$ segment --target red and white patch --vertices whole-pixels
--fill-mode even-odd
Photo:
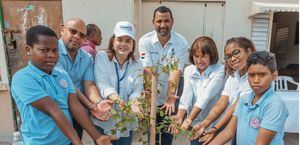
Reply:
[[[251,117],[250,122],[250,126],[254,128],[260,128],[261,120],[261,118],[255,115]]]
[[[145,59],[145,52],[141,52],[140,55],[140,59]]]
[[[59,82],[60,86],[64,88],[67,88],[68,86],[68,84],[66,80],[62,78],[61,78]]]

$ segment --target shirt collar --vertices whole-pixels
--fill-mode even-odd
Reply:
[[[119,64],[119,63],[116,58],[115,55],[112,59],[113,62],[117,64]],[[129,58],[130,59],[127,59],[123,65],[131,62],[133,60]]]
[[[243,76],[240,76],[239,72],[237,71],[236,70],[233,74],[233,76],[237,78],[238,79],[247,79],[248,75],[246,72]]]
[[[210,65],[206,68],[203,74],[204,75],[201,75],[196,65],[194,65],[194,69],[192,71],[192,75],[193,77],[200,78],[201,76],[205,76],[209,77],[209,75],[212,69],[212,66]]]
[[[82,47],[85,46],[89,46],[93,48],[94,50],[96,46],[95,45],[92,41],[86,40]]]
[[[33,66],[32,61],[29,61],[28,64],[29,68],[35,72],[40,76],[42,77],[47,76],[49,75],[50,74],[48,74],[40,69],[34,65]],[[54,68],[53,68],[50,75],[54,75],[52,76],[57,76],[58,75]]]
[[[153,45],[155,43],[160,43],[158,37],[158,35],[156,31],[154,31],[154,35],[152,37],[152,41]],[[170,38],[166,44],[166,46],[169,44],[174,44],[175,40],[174,39],[174,35],[172,30],[170,33]]]
[[[256,106],[260,106],[265,99],[269,96],[275,93],[274,89],[275,88],[271,85],[258,100],[255,104],[255,106],[258,105]],[[251,97],[247,97],[245,103],[245,105],[248,105],[253,106],[251,105],[252,103],[253,98],[254,100],[255,94],[252,90]]]

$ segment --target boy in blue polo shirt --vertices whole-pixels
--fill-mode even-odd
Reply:
[[[234,134],[236,130],[237,136],[236,140],[238,145],[264,145],[268,144],[273,145],[283,145],[284,143],[283,139],[284,135],[284,127],[285,121],[288,115],[288,111],[284,103],[280,97],[276,95],[272,83],[277,77],[278,73],[276,69],[277,68],[274,54],[266,51],[261,51],[259,52],[255,52],[249,56],[248,61],[248,80],[253,92],[252,94],[246,97],[240,99],[233,115],[230,121],[225,130],[220,133],[210,144],[213,145],[217,145],[226,143]]]
[[[96,130],[89,118],[89,117],[76,97],[72,82],[65,71],[54,68],[58,60],[58,38],[54,31],[45,26],[34,26],[27,31],[26,38],[26,49],[31,59],[26,67],[20,70],[13,76],[11,90],[12,96],[16,103],[21,115],[22,124],[21,129],[23,141],[23,144],[28,145],[67,145],[71,143],[74,145],[82,145],[82,143],[72,126],[71,115],[82,125],[96,142],[98,145],[109,145],[111,139],[115,139],[114,137],[102,135]]]

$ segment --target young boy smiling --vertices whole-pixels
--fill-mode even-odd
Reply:
[[[253,92],[252,94],[246,97],[240,99],[233,115],[230,121],[225,130],[220,133],[210,144],[213,145],[217,145],[226,143],[234,134],[236,130],[237,136],[236,140],[238,145],[264,145],[268,144],[273,145],[283,145],[284,143],[283,139],[284,135],[284,127],[285,121],[288,115],[288,111],[284,103],[281,98],[277,96],[272,85],[273,80],[277,79],[278,73],[276,67],[276,63],[274,54],[266,51],[261,51],[259,52],[255,52],[249,56],[247,65],[248,71],[248,80]]]
[[[96,142],[98,144],[105,145],[109,145],[110,141],[113,137],[102,135],[98,132],[91,122],[87,114],[78,100],[71,80],[67,73],[64,71],[54,68],[58,60],[58,38],[53,30],[45,26],[34,26],[27,31],[26,38],[26,49],[31,59],[26,67],[20,70],[13,76],[12,81],[11,90],[12,96],[16,103],[21,115],[22,122],[21,129],[23,141],[24,145],[38,145],[42,144],[46,145],[67,145],[71,143],[74,145],[82,145],[82,143],[72,126],[71,115],[81,124]]]

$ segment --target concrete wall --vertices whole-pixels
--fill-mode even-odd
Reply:
[[[249,1],[252,1],[250,0],[226,0],[225,16],[224,21],[225,19],[224,26],[224,30],[223,47],[224,49],[225,42],[232,37],[244,36],[245,37],[250,38],[251,34],[251,19],[249,19],[247,15],[248,13],[249,7],[251,6]]]
[[[8,80],[8,76],[7,71],[8,73],[6,62],[5,49],[2,34],[0,37],[0,79],[0,107],[1,105],[0,114],[0,120],[1,118],[0,125],[0,142],[8,142],[12,140],[13,130],[14,132],[13,119],[12,106],[11,102],[11,98],[9,93]]]
[[[296,26],[297,21],[299,21],[299,13],[275,13],[274,16],[274,22],[276,22],[277,26],[277,28],[288,27],[289,27],[289,32],[288,47],[286,51],[287,53],[287,55],[285,59],[281,59],[279,64],[279,68],[286,68],[287,65],[292,64],[299,64],[299,44],[294,44],[295,40]]]
[[[101,46],[96,49],[104,48],[107,48],[108,44],[108,41],[112,34],[114,26],[118,21],[123,20],[128,21],[132,23],[134,23],[134,0],[78,0],[62,0],[62,4],[63,16],[64,21],[69,18],[78,17],[84,20],[87,24],[90,23],[94,23],[98,25],[102,31],[102,36],[103,38]]]

